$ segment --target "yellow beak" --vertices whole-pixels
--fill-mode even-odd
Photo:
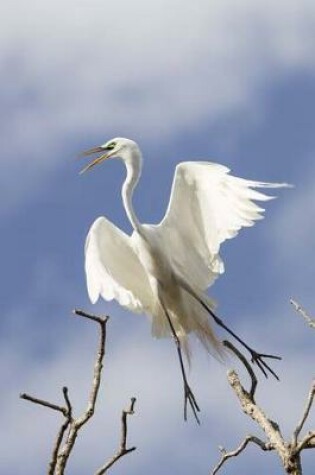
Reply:
[[[112,155],[113,155],[114,151],[112,152],[108,152],[104,153],[96,158],[80,171],[80,174],[82,174],[90,169],[96,165],[107,159]],[[81,156],[88,156],[92,155],[96,153],[104,152],[104,148],[100,146],[99,147],[95,147],[88,150],[82,153]]]

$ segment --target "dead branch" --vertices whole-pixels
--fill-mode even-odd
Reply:
[[[49,465],[48,475],[54,475],[58,458],[59,451],[65,434],[72,420],[72,406],[68,394],[68,388],[63,386],[63,395],[65,400],[67,412],[64,414],[65,420],[61,426],[57,435],[51,458]]]
[[[311,328],[315,328],[315,319],[310,317],[303,307],[298,303],[295,300],[291,299],[290,302],[293,306],[296,311],[301,317],[305,319],[305,320]]]
[[[298,423],[296,428],[293,434],[293,444],[297,446],[298,437],[308,417],[314,400],[315,394],[315,381],[314,381],[311,388],[308,396],[306,405],[303,412],[300,422]]]
[[[34,403],[42,406],[47,407],[53,410],[61,412],[65,417],[67,414],[67,408],[51,403],[48,401],[34,397],[26,393],[20,393],[20,398]]]
[[[94,366],[93,380],[87,406],[82,415],[76,418],[73,417],[73,411],[67,388],[63,387],[64,406],[58,405],[45,400],[34,397],[25,393],[21,394],[20,397],[31,402],[62,413],[65,419],[59,429],[53,449],[47,475],[63,475],[68,461],[73,449],[80,430],[89,420],[94,414],[95,408],[100,386],[105,351],[106,337],[106,325],[109,317],[101,317],[89,314],[81,310],[74,310],[74,315],[83,317],[99,324],[99,342],[98,349]],[[127,434],[127,415],[133,414],[136,399],[132,397],[130,408],[122,412],[122,432],[120,448],[118,452],[105,467],[105,470],[96,473],[102,474],[120,458],[128,453],[137,449],[134,447],[130,448],[126,448]]]
[[[119,448],[117,452],[108,462],[98,469],[95,475],[104,475],[112,465],[113,465],[122,457],[135,450],[136,450],[136,447],[127,448],[127,415],[134,415],[134,406],[137,398],[132,397],[129,408],[122,411],[121,420],[121,437],[120,444]]]
[[[233,451],[227,452],[224,447],[219,447],[219,449],[222,454],[220,461],[214,469],[211,475],[215,475],[226,461],[230,458],[238,456],[246,447],[250,442],[255,444],[257,445],[264,451],[274,450],[274,447],[270,445],[272,444],[266,443],[265,444],[262,440],[255,436],[249,435],[247,435],[243,441],[239,446],[238,448]]]
[[[244,356],[230,342],[224,343],[240,360],[244,365],[250,376],[252,383],[251,388],[249,392],[245,390],[240,381],[238,374],[233,370],[228,371],[228,381],[239,401],[243,412],[259,425],[266,435],[266,442],[252,435],[248,435],[236,450],[227,453],[224,449],[220,449],[223,455],[211,475],[215,475],[227,460],[238,455],[245,450],[249,442],[255,443],[263,450],[275,450],[281,461],[286,473],[293,475],[302,475],[301,458],[301,451],[307,448],[315,448],[315,431],[312,431],[307,434],[299,441],[299,436],[309,415],[315,396],[315,385],[314,382],[308,396],[306,405],[301,418],[293,434],[292,440],[288,442],[284,440],[279,426],[275,421],[271,420],[257,404],[254,399],[257,381],[252,369]]]
[[[305,449],[311,449],[315,448],[315,431],[311,431],[307,433],[302,441],[297,445],[296,452],[300,452]]]

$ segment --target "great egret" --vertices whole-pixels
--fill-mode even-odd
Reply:
[[[132,196],[141,174],[142,164],[142,153],[134,141],[124,138],[115,138],[100,146],[84,152],[85,156],[100,153],[81,173],[110,158],[120,158],[126,166],[127,174],[122,189],[122,199],[128,217],[134,231],[130,237],[104,217],[100,217],[92,224],[87,237],[85,251],[85,266],[88,291],[91,302],[95,303],[101,295],[106,300],[115,299],[123,306],[135,312],[144,313],[152,318],[152,334],[158,337],[173,336],[176,343],[184,385],[184,415],[186,420],[188,401],[197,420],[198,405],[188,383],[182,355],[183,350],[189,359],[188,333],[194,333],[208,351],[222,355],[222,345],[216,337],[209,322],[209,316],[247,348],[252,358],[267,377],[267,370],[277,377],[263,359],[275,356],[258,353],[247,345],[214,314],[214,302],[205,294],[206,290],[225,269],[219,253],[221,242],[236,236],[242,227],[252,226],[256,220],[262,219],[263,208],[257,206],[253,201],[266,201],[272,198],[254,189],[260,188],[278,188],[288,186],[287,184],[257,182],[231,176],[227,167],[212,162],[181,162],[176,167],[169,204],[164,219],[157,225],[140,224],[132,206]]]

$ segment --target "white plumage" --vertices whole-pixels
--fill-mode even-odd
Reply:
[[[213,309],[213,303],[204,292],[225,269],[219,253],[221,243],[236,236],[241,228],[254,225],[255,221],[262,219],[264,210],[255,203],[267,201],[273,198],[256,190],[262,188],[277,188],[289,185],[257,182],[231,176],[227,167],[209,162],[184,162],[177,165],[173,182],[170,200],[165,216],[158,225],[144,225],[139,223],[132,206],[132,195],[141,173],[142,159],[139,148],[134,141],[118,138],[85,153],[102,152],[84,171],[110,157],[121,158],[126,165],[127,176],[122,188],[122,198],[126,211],[134,230],[131,236],[127,235],[104,217],[98,218],[92,225],[87,238],[85,252],[85,265],[88,290],[91,301],[95,303],[100,296],[107,300],[115,299],[123,306],[135,312],[145,313],[152,318],[152,333],[158,337],[174,334],[189,357],[187,335],[193,331],[208,350],[220,354],[221,347],[211,328],[207,308]]]
[[[205,291],[224,270],[224,265],[219,253],[221,243],[228,239],[235,237],[241,228],[253,226],[255,221],[263,218],[264,209],[258,206],[254,201],[266,201],[273,198],[255,190],[255,188],[274,188],[288,185],[257,182],[231,176],[227,167],[209,162],[184,162],[177,165],[173,182],[170,200],[165,216],[159,225],[142,225],[144,235],[153,241],[152,248],[155,254],[164,255],[160,267],[168,263],[170,267],[167,272],[181,277],[199,292]],[[100,217],[92,224],[87,238],[85,251],[86,261],[85,267],[86,271],[88,291],[92,303],[96,302],[100,296],[107,300],[115,299],[123,306],[135,312],[146,313],[153,317],[154,333],[158,336],[170,334],[166,320],[153,313],[156,309],[156,297],[150,285],[150,277],[139,255],[143,239],[136,229],[131,237],[123,232],[104,217]],[[185,334],[190,332],[189,322],[192,316],[186,314],[186,323],[183,315],[176,313],[177,327]],[[162,332],[158,325],[164,327]],[[199,320],[198,314],[193,317]],[[176,302],[180,310],[180,302]]]

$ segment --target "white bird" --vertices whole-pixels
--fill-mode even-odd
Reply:
[[[224,270],[224,265],[219,253],[221,244],[226,240],[235,237],[241,228],[250,226],[263,217],[264,209],[258,206],[254,201],[266,201],[273,198],[255,190],[259,188],[276,188],[289,186],[283,183],[264,183],[230,176],[228,167],[210,162],[180,162],[176,167],[169,204],[163,220],[157,225],[140,224],[132,205],[132,197],[141,174],[142,164],[142,153],[134,141],[124,138],[115,138],[98,147],[88,150],[84,155],[101,154],[83,169],[81,173],[110,158],[120,158],[125,164],[127,173],[122,189],[122,202],[134,231],[130,237],[104,217],[100,217],[92,224],[87,237],[85,249],[85,266],[88,291],[91,302],[95,303],[100,296],[107,301],[115,299],[124,307],[135,312],[148,314],[152,322],[152,334],[157,337],[174,336],[177,347],[184,385],[184,415],[186,420],[187,400],[197,420],[198,405],[187,381],[182,355],[182,349],[189,358],[188,334],[194,333],[207,350],[218,355],[222,354],[222,344],[215,335],[209,321],[209,315],[250,351],[252,359],[266,375],[266,369],[276,376],[262,358],[274,356],[257,353],[248,346],[215,315],[213,302],[206,294],[206,290]]]

